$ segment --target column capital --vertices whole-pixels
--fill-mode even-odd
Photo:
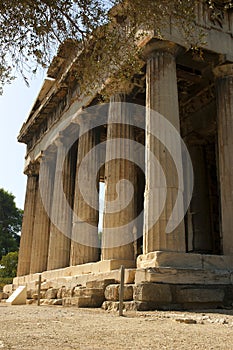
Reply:
[[[218,66],[213,69],[213,72],[215,76],[218,80],[218,78],[231,77],[229,76],[233,77],[233,63],[228,63],[230,64],[226,64]]]
[[[54,159],[55,159],[55,157],[57,149],[56,145],[53,143],[51,143],[42,153],[42,160],[48,159],[50,161]]]
[[[53,164],[56,160],[56,153],[57,149],[55,145],[52,143],[43,151],[41,151],[39,157],[35,160],[37,161],[39,166],[39,171],[41,168],[41,164],[50,163],[48,164]]]
[[[73,121],[81,127],[84,124],[88,124],[91,120],[91,116],[92,118],[91,114],[84,110],[78,115],[74,117],[72,121]]]
[[[24,174],[28,176],[35,176],[39,175],[40,165],[40,164],[39,160],[32,160],[34,161],[30,161],[30,163],[26,165],[25,169],[24,170]]]
[[[62,147],[66,147],[71,145],[71,141],[69,137],[71,135],[66,134],[65,131],[62,131],[57,134],[52,141],[51,145],[47,151],[48,151],[48,154],[49,158],[53,157],[53,154],[56,153],[58,148]]]
[[[95,125],[94,121],[96,117],[94,114],[90,113],[87,111],[83,110],[82,113],[78,114],[72,121],[79,125],[79,136],[80,136],[87,132],[95,126]]]
[[[60,132],[58,132],[52,141],[52,144],[56,146],[57,147],[61,146],[62,144],[63,146],[64,140],[64,135]]]
[[[79,116],[84,113],[84,109],[85,111],[84,107],[81,107],[75,114],[72,118],[71,121],[72,124],[79,124]]]
[[[143,54],[145,59],[147,60],[161,53],[173,56],[173,57],[177,57],[178,55],[184,51],[184,48],[181,46],[172,42],[164,40],[157,39],[153,39],[150,43],[147,44],[144,50],[144,52]]]

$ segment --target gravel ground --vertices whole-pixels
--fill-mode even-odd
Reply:
[[[194,349],[233,349],[233,310],[222,310],[194,312],[172,312],[168,311],[142,312],[127,312],[124,317],[118,317],[118,313],[108,312],[98,309],[89,309],[67,308],[56,306],[9,306],[0,303],[1,328],[0,333],[0,349],[51,350],[81,349],[90,350],[99,349],[103,350],[130,349]]]

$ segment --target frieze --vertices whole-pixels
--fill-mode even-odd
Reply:
[[[67,96],[65,96],[57,105],[52,112],[45,114],[44,112],[43,117],[44,119],[37,128],[33,135],[33,137],[28,141],[27,146],[27,152],[29,152],[33,149],[34,145],[40,141],[43,137],[43,136],[47,131],[50,128],[59,120],[66,107],[69,102]]]

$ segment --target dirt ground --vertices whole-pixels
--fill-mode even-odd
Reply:
[[[123,317],[119,317],[117,313],[107,312],[100,309],[91,309],[65,308],[61,306],[9,306],[0,303],[1,328],[0,333],[0,349],[51,350],[70,349],[83,350],[108,349],[112,350],[121,349],[192,349],[233,349],[233,310],[223,310],[192,312],[175,312],[165,311],[143,312],[127,312]]]

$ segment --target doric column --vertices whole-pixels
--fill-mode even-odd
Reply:
[[[219,161],[219,172],[220,182],[221,200],[222,222],[223,253],[226,255],[233,255],[233,63],[215,68],[214,72],[216,76],[217,102],[218,133]]]
[[[18,264],[17,272],[17,276],[21,276],[26,275],[30,273],[30,267],[32,247],[32,242],[34,222],[35,212],[35,208],[38,186],[38,182],[39,166],[38,162],[33,162],[35,163],[30,163],[25,172],[27,176],[27,180],[26,195],[25,200],[24,211],[20,244]]]
[[[179,191],[183,198],[182,182],[183,178],[179,180],[176,165],[168,149],[170,148],[176,155],[176,160],[182,168],[181,145],[174,137],[174,133],[157,117],[155,112],[157,112],[165,118],[175,127],[178,132],[180,127],[176,67],[176,56],[178,49],[174,44],[168,44],[165,42],[160,42],[160,48],[152,52],[147,62],[146,81],[146,171],[146,182],[144,206],[144,239],[143,248],[144,254],[157,250],[168,251],[185,252],[185,230],[183,221],[170,233],[166,233],[166,228],[173,210]],[[152,167],[154,155],[160,164],[160,168],[155,169]],[[181,202],[178,209],[181,213],[183,209]],[[161,204],[165,200],[162,212],[160,214]],[[157,140],[161,137],[164,140],[165,144]],[[161,135],[157,138],[152,134]],[[175,223],[176,217],[172,219]],[[165,176],[166,182],[163,181]],[[165,199],[162,197],[166,194]],[[179,213],[176,213],[177,218]]]
[[[54,178],[54,174],[55,164],[53,164],[53,159],[56,159],[54,154],[49,155],[46,151],[40,161],[39,183],[39,187],[37,193],[36,205],[35,212],[35,218],[33,232],[32,252],[31,256],[30,273],[35,273],[45,271],[47,270],[48,248],[49,244],[50,222],[50,211],[52,198]]]
[[[53,197],[51,213],[51,220],[49,246],[47,270],[57,269],[69,266],[71,240],[72,222],[72,213],[73,198],[75,174],[75,163],[76,159],[75,154],[76,149],[75,149],[69,145],[69,138],[60,135],[55,141],[57,148],[57,154],[55,175]]]
[[[109,111],[107,137],[105,171],[105,204],[103,222],[102,253],[102,260],[114,259],[125,260],[134,260],[134,235],[132,222],[137,216],[136,196],[135,198],[137,176],[135,164],[129,160],[131,155],[131,157],[135,156],[133,151],[134,129],[129,123],[131,117],[129,108],[126,104],[126,94],[117,94],[111,97]],[[133,193],[129,199],[129,189]],[[131,188],[129,186],[130,182]]]
[[[90,120],[88,114],[84,114],[83,116],[79,116],[77,122],[80,126],[80,135],[78,145],[78,149],[75,184],[74,205],[73,224],[71,242],[70,265],[75,265],[98,261],[99,259],[99,250],[98,227],[99,211],[98,213],[99,201],[98,191],[99,187],[99,179],[94,177],[98,175],[96,173],[96,168],[98,159],[98,155],[95,147],[98,143],[98,134],[96,130],[91,128]],[[87,188],[88,184],[94,184],[94,185],[91,195],[90,202],[82,196],[88,191],[90,192],[90,188]]]

